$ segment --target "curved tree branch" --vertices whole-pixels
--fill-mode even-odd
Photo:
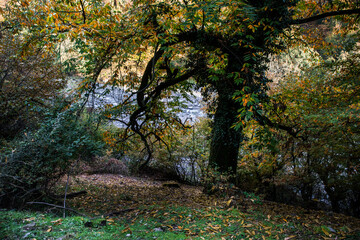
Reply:
[[[264,126],[266,125],[267,126],[280,129],[285,131],[295,138],[299,138],[303,140],[305,140],[303,136],[298,136],[298,133],[302,130],[294,130],[294,128],[280,124],[272,122],[269,118],[260,114],[256,111],[254,111],[255,120],[261,125]]]
[[[290,25],[295,25],[307,23],[325,18],[334,16],[349,15],[356,14],[360,14],[360,9],[349,9],[347,10],[343,10],[335,11],[324,13],[306,18],[301,19],[297,19],[290,22]]]
[[[83,22],[85,25],[86,21],[86,16],[84,4],[82,0],[80,0],[81,8],[82,8]]]

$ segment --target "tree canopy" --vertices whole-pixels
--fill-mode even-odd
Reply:
[[[222,173],[236,173],[246,182],[244,188],[259,185],[268,196],[276,195],[276,185],[286,182],[305,201],[312,201],[317,193],[326,193],[335,211],[358,205],[360,193],[357,186],[359,162],[359,36],[358,28],[360,9],[358,1],[328,0],[235,0],[162,0],[110,1],[96,0],[9,0],[6,8],[0,8],[4,20],[0,25],[0,117],[1,137],[11,136],[25,127],[27,122],[37,116],[34,107],[49,104],[64,85],[63,74],[76,73],[81,79],[74,92],[82,102],[69,116],[82,134],[90,134],[84,144],[90,148],[97,137],[83,125],[76,125],[81,112],[99,87],[105,95],[112,88],[120,88],[123,92],[114,105],[108,104],[97,110],[101,119],[120,122],[123,128],[103,133],[103,140],[112,147],[120,146],[124,152],[132,148],[124,142],[129,142],[143,154],[138,161],[143,168],[154,158],[163,158],[165,148],[171,162],[179,150],[173,143],[180,143],[193,154],[186,159],[194,160],[198,154],[208,157],[207,166]],[[207,104],[211,129],[210,144],[203,133],[207,131],[207,126],[199,124],[199,129],[192,132],[192,137],[199,136],[201,140],[189,142],[188,136],[178,140],[176,135],[185,134],[189,124],[177,115],[184,104],[183,100],[191,101],[195,91],[200,91]],[[57,120],[43,127],[44,131],[57,126]],[[67,150],[71,144],[59,137],[59,141]],[[194,150],[195,145],[209,148],[207,152]],[[321,181],[324,191],[315,189]],[[353,214],[358,214],[360,210],[354,207]],[[64,124],[64,133],[71,128]],[[69,105],[60,110],[65,114]],[[77,132],[73,130],[72,137],[76,138]],[[155,149],[155,142],[161,148]],[[41,149],[46,153],[48,147]],[[38,140],[46,142],[48,138]],[[34,148],[34,154],[40,149]]]
[[[54,1],[22,1],[10,1],[11,11],[4,13],[15,33],[25,29],[29,32],[30,41],[27,46],[44,45],[49,49],[65,41],[71,41],[77,52],[76,59],[81,65],[85,78],[79,87],[80,92],[92,92],[105,71],[110,68],[106,85],[121,86],[128,89],[128,96],[116,106],[109,106],[106,113],[109,118],[116,119],[122,112],[130,113],[130,117],[125,123],[128,129],[125,138],[135,133],[141,136],[149,153],[144,163],[149,163],[151,156],[150,141],[161,141],[161,131],[169,127],[181,124],[174,114],[176,101],[166,101],[162,99],[171,99],[174,92],[180,92],[184,97],[188,97],[192,90],[200,87],[206,91],[215,92],[217,97],[209,162],[222,171],[236,171],[239,147],[244,137],[242,129],[245,122],[253,118],[264,124],[281,125],[272,123],[265,118],[262,103],[267,101],[267,89],[268,80],[265,75],[266,65],[271,54],[277,53],[283,49],[285,41],[295,36],[291,26],[311,22],[333,16],[348,15],[347,28],[357,20],[351,16],[360,12],[356,4],[340,1],[284,1],[280,0],[258,1],[247,0],[241,1],[223,1],[219,0],[199,1],[153,1],[147,0],[125,1],[115,7],[100,0]],[[290,134],[296,134],[292,128],[283,126]]]

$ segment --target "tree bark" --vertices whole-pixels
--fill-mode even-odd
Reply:
[[[219,171],[223,173],[228,172],[232,174],[236,174],[237,163],[240,144],[243,139],[242,129],[237,129],[233,128],[234,124],[238,122],[238,118],[237,118],[239,106],[232,97],[233,97],[233,90],[226,88],[218,90],[218,104],[214,118],[214,123],[212,131],[212,137],[210,151],[209,163],[210,167],[217,167]]]

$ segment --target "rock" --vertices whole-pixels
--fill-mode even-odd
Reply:
[[[86,227],[90,227],[88,228],[93,227],[93,223],[89,221],[90,222],[87,222],[83,225]]]
[[[23,239],[27,238],[31,233],[32,232],[30,232],[26,233],[23,237]]]
[[[70,234],[66,234],[66,235],[56,239],[57,240],[63,240],[74,239],[74,236]]]
[[[154,232],[163,232],[164,230],[160,227],[158,228],[153,229]]]
[[[25,230],[30,230],[30,231],[35,229],[36,227],[36,223],[34,222],[30,222],[32,223],[27,224],[22,228]]]

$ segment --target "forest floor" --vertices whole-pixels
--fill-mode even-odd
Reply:
[[[46,212],[14,211],[4,210],[0,211],[0,239],[55,239],[59,240],[70,239],[286,239],[360,239],[360,219],[329,212],[310,210],[298,207],[266,201],[252,194],[232,194],[230,189],[225,196],[210,196],[202,193],[202,187],[154,180],[149,178],[140,178],[107,174],[95,174],[93,175],[80,175],[71,179],[68,191],[73,193],[84,189],[87,194],[68,200],[66,206],[84,214],[84,217],[67,210],[68,217],[63,218],[63,209],[48,207]],[[66,185],[64,180],[58,190],[62,193]]]

